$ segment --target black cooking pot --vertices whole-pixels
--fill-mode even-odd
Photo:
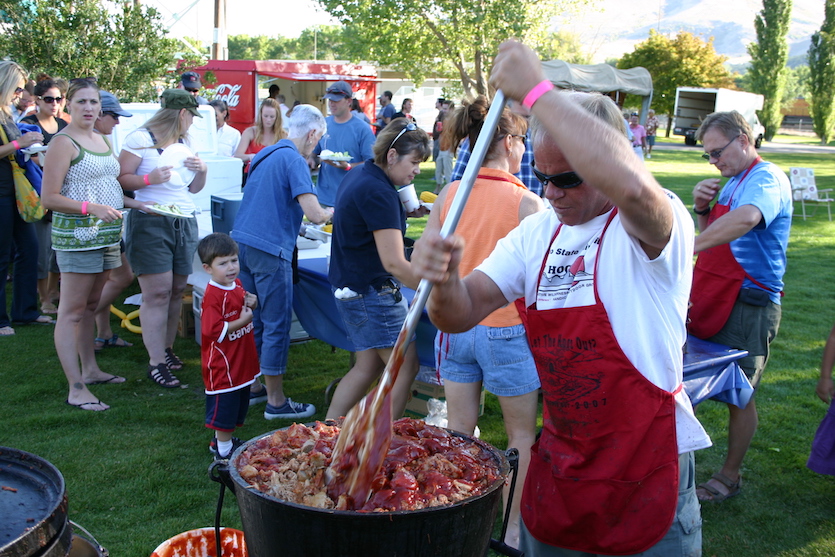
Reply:
[[[47,461],[33,454],[13,448],[0,447],[0,557],[24,557],[54,555],[66,554],[72,534],[67,518],[67,497],[64,479],[58,469]]]
[[[249,554],[255,557],[265,557],[279,554],[285,557],[352,557],[431,557],[483,557],[487,551],[509,464],[503,453],[482,441],[450,430],[450,433],[476,443],[492,454],[501,473],[499,478],[482,494],[448,506],[413,511],[379,512],[338,511],[310,507],[281,500],[254,489],[242,478],[234,464],[242,452],[265,435],[246,442],[233,453],[228,462],[218,461],[211,470],[213,480],[221,481],[236,494]]]

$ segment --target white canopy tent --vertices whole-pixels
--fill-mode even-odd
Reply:
[[[651,75],[648,70],[642,67],[638,67],[625,70],[619,70],[607,64],[585,65],[570,64],[560,60],[551,60],[542,63],[546,76],[555,86],[565,89],[590,92],[610,93],[615,91],[642,96],[642,108],[640,118],[641,124],[645,123],[646,115],[651,103],[653,87]]]

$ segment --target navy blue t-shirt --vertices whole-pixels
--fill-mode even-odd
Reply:
[[[379,288],[386,279],[393,278],[384,268],[379,256],[373,234],[375,230],[398,229],[405,235],[406,213],[400,201],[395,187],[381,168],[369,160],[361,166],[347,173],[337,193],[333,223],[332,248],[329,272],[329,281],[336,288],[348,287],[357,292],[364,292],[369,285]]]

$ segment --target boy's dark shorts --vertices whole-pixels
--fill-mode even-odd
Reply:
[[[217,431],[232,432],[238,427],[243,426],[249,407],[249,385],[239,389],[219,394],[206,395],[206,412],[205,423],[206,427]]]

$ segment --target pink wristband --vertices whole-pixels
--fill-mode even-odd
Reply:
[[[149,174],[147,174],[143,176],[143,181],[146,186],[147,186],[151,185],[149,179]]]
[[[88,213],[87,208],[89,203],[88,201],[84,201],[81,205],[81,214],[83,215],[87,215]]]
[[[20,148],[20,146],[17,140],[14,140],[10,143],[14,146],[15,150],[19,150]]]
[[[529,109],[531,109],[541,96],[550,90],[554,89],[554,85],[549,80],[545,79],[530,90],[522,102],[522,105]]]
[[[348,171],[350,171],[352,168],[352,166],[349,162],[346,166],[345,170]]]

